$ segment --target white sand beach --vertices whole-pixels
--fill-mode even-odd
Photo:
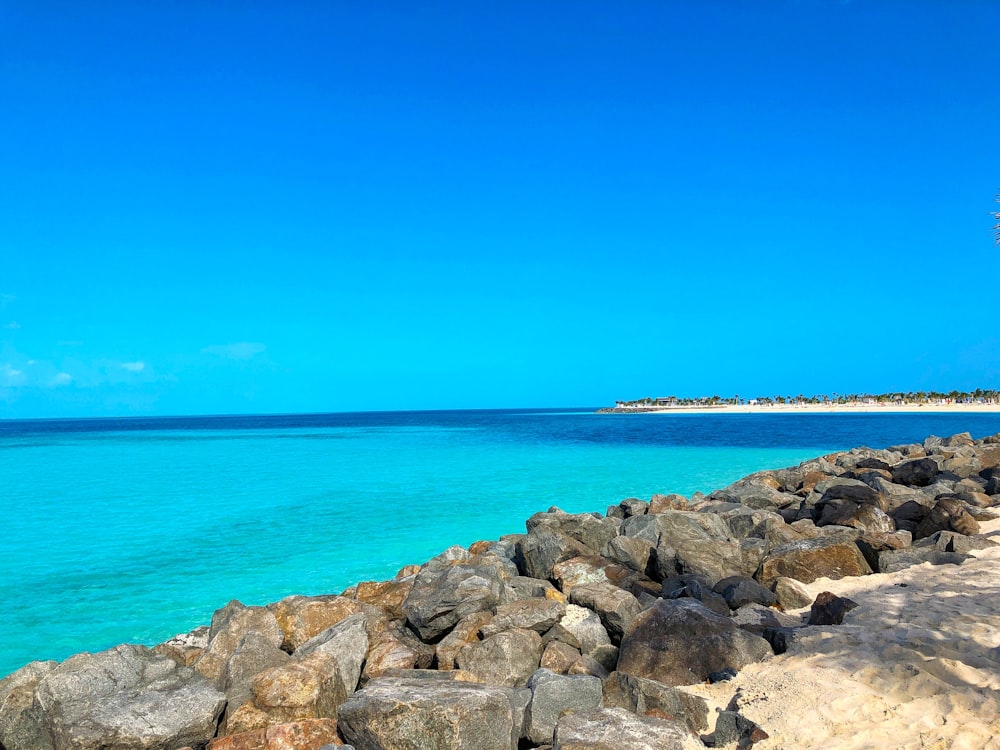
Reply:
[[[811,404],[798,404],[695,406],[690,407],[682,406],[648,407],[635,409],[636,413],[665,414],[816,414],[835,414],[940,413],[1000,413],[1000,404],[968,404],[962,403],[940,404],[880,404],[850,403],[833,405]],[[621,409],[618,413],[627,413],[629,409]]]
[[[753,746],[757,750],[789,750],[793,748],[873,748],[1000,749],[1000,546],[977,552],[961,566],[924,564],[896,573],[817,581],[807,586],[813,596],[825,590],[852,599],[860,606],[848,613],[842,626],[814,627],[806,643],[768,661],[746,666],[732,682],[689,688],[707,699],[711,706],[724,708],[737,693],[740,712],[761,726],[771,737]],[[982,524],[982,532],[1000,543],[1000,519]]]

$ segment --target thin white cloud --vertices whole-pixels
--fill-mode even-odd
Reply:
[[[215,345],[204,347],[200,352],[217,356],[228,359],[241,360],[248,360],[265,351],[267,347],[263,343],[255,342],[239,342],[222,345]]]
[[[127,371],[136,373],[141,372],[145,369],[146,366],[144,362],[140,361],[136,361],[134,362],[128,362],[122,363],[121,367]]]
[[[50,386],[55,387],[64,386],[70,384],[73,379],[69,373],[63,372],[58,372],[49,382]]]

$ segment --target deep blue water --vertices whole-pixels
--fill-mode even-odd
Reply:
[[[589,409],[414,412],[126,419],[0,421],[0,508],[4,522],[0,556],[0,676],[33,659],[58,658],[123,642],[154,643],[210,620],[212,611],[235,597],[248,604],[264,604],[292,593],[335,593],[357,581],[391,577],[403,564],[422,561],[449,546],[521,532],[529,514],[556,505],[570,512],[600,511],[626,497],[713,490],[758,469],[787,466],[829,451],[864,445],[879,447],[967,430],[977,437],[1000,432],[999,414],[701,415],[596,415]]]

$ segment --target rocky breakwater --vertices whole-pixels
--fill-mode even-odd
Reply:
[[[975,440],[964,434],[879,450],[862,448],[817,458],[792,468],[755,473],[707,496],[655,495],[649,502],[630,498],[600,514],[568,514],[554,508],[527,519],[526,533],[449,549],[422,565],[404,568],[393,580],[361,583],[337,595],[287,598],[262,608],[233,602],[215,613],[210,625],[151,648],[127,645],[57,662],[33,662],[0,681],[0,749],[5,750],[233,750],[462,748],[468,750],[749,747],[769,732],[733,708],[713,715],[690,686],[729,679],[745,666],[784,651],[815,628],[850,619],[851,602],[829,595],[810,598],[802,583],[891,571],[921,563],[961,565],[971,551],[994,543],[979,533],[979,520],[1000,517],[1000,436]]]

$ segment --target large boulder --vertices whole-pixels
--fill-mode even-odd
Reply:
[[[693,599],[659,600],[635,618],[622,640],[617,670],[639,677],[653,679],[668,685],[686,685],[705,681],[711,673],[726,669],[740,669],[746,664],[767,658],[773,652],[766,640],[738,628],[731,620],[712,611]]]
[[[35,689],[40,681],[57,667],[58,663],[54,661],[36,661],[28,664],[0,680],[0,746],[15,750],[26,748],[46,750],[52,747],[51,737],[45,727],[45,717],[34,700]]]
[[[435,655],[435,648],[423,643],[400,621],[391,621],[372,638],[361,678],[366,681],[393,669],[425,669],[432,665]]]
[[[513,601],[499,606],[493,616],[480,630],[482,637],[487,638],[504,631],[516,628],[531,630],[541,633],[546,632],[562,618],[566,610],[566,604],[558,601],[542,598]]]
[[[524,715],[519,715],[514,691],[504,688],[457,681],[444,681],[383,677],[373,681],[357,692],[340,707],[338,724],[343,737],[357,750],[427,750],[516,750]]]
[[[681,721],[638,715],[622,708],[600,708],[566,714],[558,720],[554,736],[553,750],[702,750],[705,746],[695,734]]]
[[[530,530],[518,545],[518,557],[519,567],[526,576],[545,580],[552,579],[554,566],[558,563],[576,557],[586,556],[593,553],[587,546],[560,530],[549,525],[538,525]]]
[[[872,570],[854,541],[836,537],[811,538],[781,546],[765,558],[756,576],[762,585],[769,587],[778,577],[785,577],[809,583],[823,577],[838,579],[848,576],[870,575]]]
[[[637,598],[628,592],[610,583],[592,583],[575,587],[570,594],[570,602],[589,609],[596,612],[613,642],[617,643],[641,608]]]
[[[214,739],[208,743],[207,750],[323,750],[331,746],[342,746],[337,731],[337,722],[330,719],[307,719],[262,728]]]
[[[541,636],[537,632],[526,630],[514,629],[499,633],[483,640],[470,643],[459,650],[456,660],[458,667],[475,675],[485,683],[506,687],[523,686],[534,672],[538,669],[543,649]]]
[[[548,512],[535,514],[527,520],[526,527],[529,532],[544,526],[556,530],[582,544],[589,552],[584,554],[598,554],[603,547],[620,532],[620,520],[613,518],[608,518],[595,514],[569,514],[553,507]]]
[[[243,644],[248,633],[257,633],[260,637],[257,642],[269,643],[276,648],[282,645],[284,637],[278,621],[273,613],[264,607],[248,607],[234,600],[213,614],[207,647],[194,664],[195,669],[222,690],[225,684],[227,665],[234,652]]]
[[[708,729],[708,705],[704,699],[678,688],[669,686],[655,680],[639,677],[624,672],[614,671],[605,682],[603,690],[604,706],[625,708],[639,714],[645,714],[682,720],[694,732],[704,731]]]
[[[448,566],[427,566],[418,573],[413,586],[402,606],[403,612],[422,640],[429,642],[437,641],[463,618],[473,613],[491,610],[500,603],[503,581],[495,568],[487,565],[468,565],[460,563]]]
[[[935,504],[918,524],[912,537],[916,540],[928,537],[937,532],[950,530],[968,536],[977,535],[980,530],[978,522],[969,514],[961,500],[954,497],[944,496],[938,498]]]
[[[531,691],[531,700],[525,715],[525,726],[522,735],[535,744],[551,744],[556,723],[560,715],[565,711],[575,711],[595,708],[601,705],[603,692],[601,680],[596,677],[582,675],[578,676],[562,676],[545,669],[539,669],[529,679],[527,686]]]
[[[187,745],[202,747],[215,735],[218,721],[226,702],[225,696],[198,673],[142,646],[124,645],[96,654],[81,653],[46,672],[33,687],[30,714],[20,714],[20,726],[12,727],[7,724],[9,694],[4,704],[0,725],[6,750],[170,750]]]
[[[310,639],[352,615],[362,612],[363,608],[360,603],[348,597],[332,595],[316,596],[311,597],[297,595],[288,597],[268,606],[268,610],[273,613],[283,635],[282,647],[290,653]]]
[[[922,487],[932,484],[940,472],[940,468],[936,460],[929,457],[908,460],[896,465],[892,469],[893,482],[912,487]]]

